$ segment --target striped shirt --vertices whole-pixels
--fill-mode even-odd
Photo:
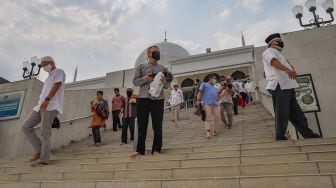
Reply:
[[[137,96],[135,95],[130,96],[132,97],[125,97],[123,101],[123,118],[125,118],[136,117],[137,115],[136,106],[136,102],[135,103],[131,103],[130,100],[132,100],[136,101],[136,100]]]

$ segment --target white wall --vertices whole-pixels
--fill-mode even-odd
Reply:
[[[21,115],[19,119],[8,120],[0,121],[0,142],[3,146],[0,149],[0,157],[13,157],[33,154],[34,152],[31,145],[22,132],[22,124],[37,103],[43,84],[41,81],[34,79],[30,80],[27,80],[4,84],[0,84],[0,89],[1,93],[5,93],[15,91],[26,90],[26,92]],[[59,115],[60,120],[63,121],[91,115],[89,102],[95,98],[97,89],[90,90],[66,90],[64,98],[64,107],[63,114]],[[89,125],[91,121],[91,117],[69,121],[61,124],[61,129],[52,129],[52,148],[59,148],[62,146],[68,145],[71,141],[77,141],[88,137],[90,133]],[[110,109],[113,95],[113,90],[103,88],[104,96],[109,102]],[[107,128],[112,128],[111,118],[111,114],[107,123]],[[120,89],[122,93],[125,93],[125,89]],[[39,133],[41,129],[37,128],[36,131]]]
[[[334,96],[336,89],[336,46],[336,26],[328,26],[325,27],[309,30],[300,31],[282,34],[282,38],[285,44],[285,47],[283,53],[289,59],[296,69],[299,74],[312,74],[312,76],[319,101],[320,102],[321,110],[318,114],[320,121],[322,132],[324,137],[336,137],[336,127],[333,122],[336,122],[336,99]],[[258,85],[263,92],[266,85],[266,81],[263,77],[263,68],[261,56],[262,53],[265,49],[265,47],[259,47],[255,49],[256,76]],[[309,126],[316,132],[318,133],[315,117],[313,113],[310,113],[305,115],[309,122]],[[264,103],[265,106],[272,105],[265,102]]]
[[[192,56],[188,58],[172,61],[172,74],[179,74],[197,71],[218,68],[229,66],[249,63],[253,62],[253,46],[245,47],[225,50],[214,52],[203,54]]]
[[[31,79],[33,80],[28,80],[9,83],[3,84],[0,85],[0,93],[4,93],[25,90],[25,97],[23,103],[21,114],[21,118],[17,119],[7,120],[0,120],[0,142],[2,146],[0,149],[0,157],[7,156],[12,156],[21,155],[23,152],[23,144],[24,146],[26,141],[24,135],[21,128],[23,122],[30,112],[32,108],[36,105],[34,101],[37,101],[42,88],[42,84],[39,80]]]

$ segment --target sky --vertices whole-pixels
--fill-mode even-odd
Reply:
[[[155,0],[0,0],[0,76],[10,81],[22,80],[23,61],[29,61],[32,56],[42,57],[48,55],[53,57],[58,67],[63,69],[67,76],[66,82],[71,82],[76,68],[78,65],[78,75],[77,80],[84,80],[104,76],[109,72],[133,68],[138,55],[147,47],[164,40],[164,32],[167,31],[167,41],[179,44],[192,54],[204,53],[206,48],[210,48],[214,51],[237,47],[241,46],[241,33],[243,33],[247,45],[264,46],[264,39],[270,34],[276,32],[282,33],[302,30],[291,10],[297,4],[303,5],[305,0]],[[317,0],[318,14],[327,18],[321,6],[322,0]],[[306,23],[311,16],[305,7],[303,19]],[[42,70],[39,79],[44,80],[48,74]]]

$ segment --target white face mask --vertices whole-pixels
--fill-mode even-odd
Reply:
[[[278,46],[275,46],[275,47],[278,51],[282,52],[283,48]]]
[[[44,71],[49,72],[52,70],[52,67],[49,63],[48,65],[43,67]]]

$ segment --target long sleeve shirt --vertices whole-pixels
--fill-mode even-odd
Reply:
[[[146,78],[147,74],[151,73],[152,74],[156,74],[160,72],[164,73],[168,74],[167,73],[171,74],[168,70],[167,68],[162,65],[155,63],[157,64],[152,64],[148,62],[149,63],[143,64],[141,64],[136,68],[134,78],[132,83],[136,86],[140,86],[139,95],[138,93],[138,98],[148,98],[152,100],[160,100],[164,99],[163,89],[161,93],[158,97],[152,97],[149,92],[150,86],[151,81],[146,80]],[[174,79],[172,77],[170,81],[164,82],[164,86],[163,87],[164,89],[168,89],[171,81]]]

